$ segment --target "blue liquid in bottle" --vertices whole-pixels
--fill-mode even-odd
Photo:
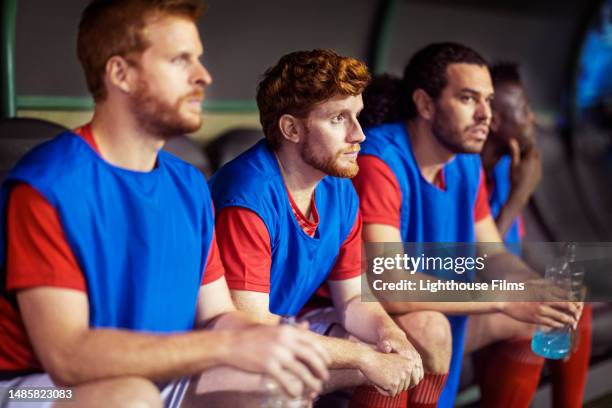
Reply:
[[[549,359],[562,359],[569,353],[571,346],[571,333],[569,329],[563,328],[564,329],[553,330],[545,332],[538,329],[533,336],[531,346],[534,353]]]
[[[559,262],[551,266],[547,266],[545,278],[548,284],[552,287],[568,290],[568,301],[578,299],[579,288],[582,284],[582,274],[577,273],[581,270],[574,265],[576,258],[576,243],[568,243],[565,248],[565,255]],[[531,346],[533,352],[548,359],[561,359],[567,356],[572,346],[572,327],[568,325],[559,329],[554,329],[538,327],[532,339]]]

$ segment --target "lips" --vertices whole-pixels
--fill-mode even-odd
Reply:
[[[184,100],[190,103],[202,103],[204,99],[204,91],[198,89],[198,90],[191,92],[183,97],[183,101]]]
[[[487,127],[476,127],[469,130],[469,134],[479,140],[486,140],[489,131]]]
[[[204,99],[203,93],[201,92],[195,92],[193,93],[188,95],[183,98],[183,101],[187,103],[189,107],[189,109],[197,111],[201,111],[202,107],[202,103]]]

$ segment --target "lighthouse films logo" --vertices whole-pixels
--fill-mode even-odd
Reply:
[[[588,300],[608,301],[612,299],[612,242],[576,244],[578,250],[575,257],[569,260],[564,253],[567,243],[530,243],[521,247],[500,243],[369,243],[364,246],[364,266],[365,272],[362,276],[362,300],[367,301],[425,301],[429,302],[494,301],[552,301],[567,300],[576,294],[576,282],[556,278],[552,283],[545,276],[545,269],[578,270],[585,272],[579,284],[581,293],[586,293]]]

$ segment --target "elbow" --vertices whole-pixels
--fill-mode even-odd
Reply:
[[[78,364],[78,359],[74,356],[70,357],[70,353],[64,352],[51,352],[41,359],[43,367],[53,382],[60,387],[68,387],[75,386],[86,381],[82,374],[76,365]]]
[[[391,315],[401,314],[408,313],[414,311],[412,307],[410,302],[400,302],[380,301],[381,304],[387,313]]]

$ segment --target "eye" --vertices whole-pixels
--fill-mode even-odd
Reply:
[[[344,115],[340,114],[341,115],[336,115],[331,118],[331,122],[334,124],[338,124],[344,121]]]
[[[189,62],[189,61],[188,57],[184,56],[177,56],[171,60],[172,64],[179,66],[186,66]]]
[[[460,98],[461,102],[462,102],[466,103],[475,101],[475,98],[471,95],[461,95]]]

